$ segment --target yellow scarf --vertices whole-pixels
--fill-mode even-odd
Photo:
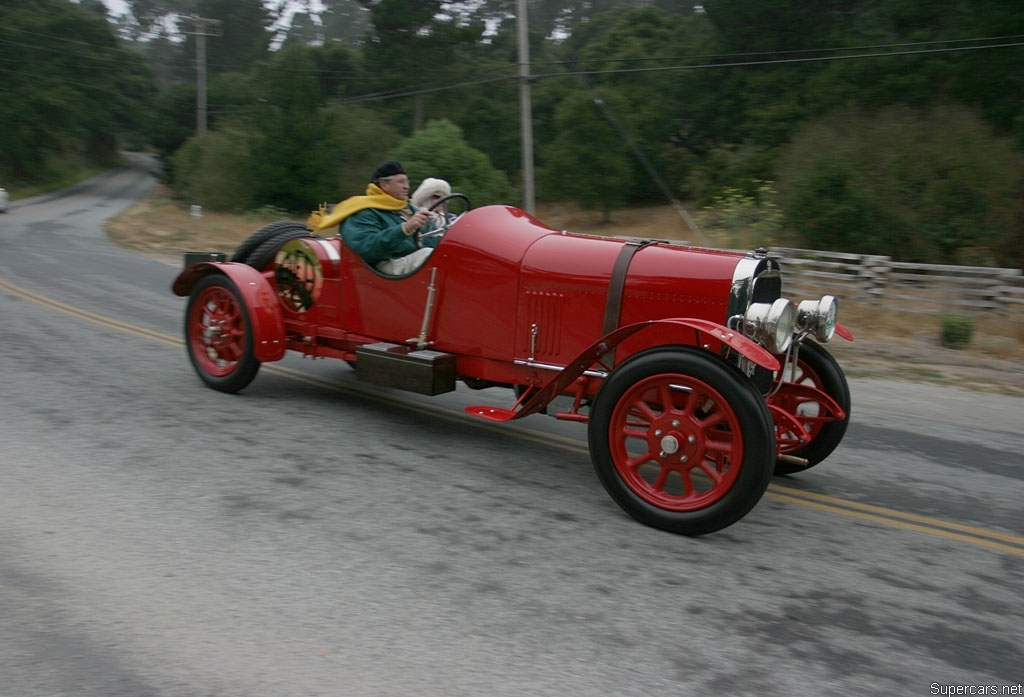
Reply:
[[[326,209],[326,204],[321,204],[318,210],[312,212],[306,223],[314,230],[322,230],[337,225],[348,217],[362,210],[370,208],[394,211],[405,209],[408,205],[406,201],[395,198],[386,193],[375,184],[370,183],[367,187],[365,196],[353,196],[337,204],[328,216]]]

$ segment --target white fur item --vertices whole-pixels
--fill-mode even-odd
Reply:
[[[436,194],[445,196],[451,193],[451,187],[449,183],[443,179],[433,178],[426,178],[423,181],[411,196],[410,201],[415,208],[421,208],[431,205],[430,197]]]

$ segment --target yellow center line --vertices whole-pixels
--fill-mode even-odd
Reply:
[[[1024,537],[994,531],[990,531],[958,523],[945,521],[917,514],[909,513],[874,505],[851,501],[813,492],[805,491],[773,484],[770,488],[771,493],[777,494],[776,498],[792,499],[797,498],[808,501],[819,502],[815,505],[838,506],[876,515],[921,523],[931,526],[936,526],[977,536],[987,537],[996,540],[1000,540],[1024,547]]]
[[[1024,548],[1015,547],[986,539],[985,536],[998,537],[1000,533],[995,533],[981,529],[958,525],[922,516],[912,516],[925,522],[925,525],[906,522],[894,518],[911,515],[877,507],[885,515],[876,515],[838,507],[781,494],[774,490],[769,490],[765,495],[766,497],[816,509],[904,529],[923,533],[972,544],[1024,557]],[[961,534],[942,529],[944,527],[953,527],[970,531],[971,535]],[[1007,536],[1019,544],[1024,544],[1024,539]]]
[[[174,346],[180,347],[184,345],[182,339],[160,332],[142,327],[82,309],[38,294],[10,283],[0,277],[0,289],[15,296],[69,315],[81,318],[97,324]]]
[[[980,528],[921,515],[772,484],[766,493],[766,497],[795,505],[976,545],[1018,556],[1024,556],[1024,537]],[[589,454],[589,449],[583,440],[534,430],[517,424],[494,425],[472,418],[460,411],[424,406],[421,402],[397,396],[372,392],[308,374],[285,366],[264,364],[262,368],[272,373],[309,385],[372,400],[379,403],[397,405],[409,410],[451,422],[472,423],[476,428],[506,435],[510,433],[524,440],[581,454]],[[182,339],[95,313],[34,293],[0,278],[0,290],[15,296],[69,315],[81,318],[97,324],[179,348],[184,344]]]

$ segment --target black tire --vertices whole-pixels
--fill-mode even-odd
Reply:
[[[191,292],[185,313],[184,330],[186,349],[191,363],[197,374],[206,385],[221,392],[235,393],[245,388],[255,377],[261,365],[254,356],[252,326],[249,311],[235,283],[227,276],[211,272],[199,280]]]
[[[813,341],[805,341],[799,346],[797,383],[803,382],[815,386],[834,400],[845,411],[845,418],[809,426],[807,430],[813,435],[812,441],[801,448],[787,451],[788,454],[805,459],[808,465],[777,461],[774,470],[775,475],[783,475],[803,471],[821,462],[829,456],[839,444],[845,435],[849,422],[851,406],[851,399],[849,387],[843,371],[828,351],[821,345]]]
[[[760,500],[770,481],[776,454],[773,424],[766,403],[748,384],[744,375],[715,356],[686,347],[655,349],[635,356],[613,371],[596,397],[589,424],[588,438],[594,469],[610,497],[636,520],[655,528],[689,536],[702,535],[725,528],[745,516]]]
[[[290,221],[276,221],[265,226],[253,233],[242,242],[235,251],[230,259],[231,262],[247,263],[250,256],[255,249],[271,237],[282,230],[303,229],[307,235],[310,231],[303,222]]]
[[[259,244],[249,255],[245,263],[258,270],[262,271],[269,267],[274,260],[279,249],[287,242],[294,239],[314,237],[309,230],[300,224],[295,227],[280,229]]]

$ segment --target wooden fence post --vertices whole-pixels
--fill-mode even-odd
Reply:
[[[890,256],[862,255],[859,270],[861,298],[870,304],[877,304],[882,302],[888,282],[888,277],[890,270]]]

